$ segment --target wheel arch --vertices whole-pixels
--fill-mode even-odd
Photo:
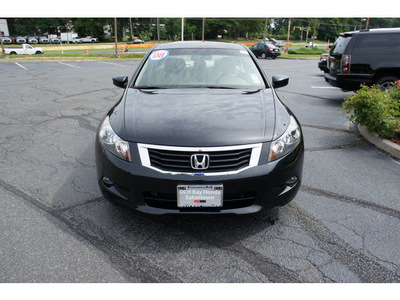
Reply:
[[[386,68],[384,69],[378,70],[375,74],[373,78],[373,83],[375,83],[381,79],[381,78],[388,77],[395,77],[399,79],[400,79],[400,68]]]

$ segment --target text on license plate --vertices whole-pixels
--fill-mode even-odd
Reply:
[[[178,207],[222,207],[223,197],[223,184],[217,185],[178,185],[177,189]]]

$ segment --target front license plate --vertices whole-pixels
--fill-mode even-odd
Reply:
[[[219,185],[178,185],[177,189],[178,201],[178,207],[222,207],[223,199],[223,184]]]

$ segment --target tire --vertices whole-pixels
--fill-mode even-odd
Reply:
[[[276,56],[272,56],[272,59],[276,59]]]
[[[9,55],[16,55],[17,53],[13,51],[9,53],[11,54]]]
[[[395,82],[399,80],[399,78],[398,77],[392,76],[386,76],[378,78],[375,83],[378,85],[380,85],[380,89],[383,91],[387,91],[394,81]]]
[[[36,55],[40,54],[44,54],[40,51],[36,51],[35,53]]]
[[[266,53],[262,53],[261,56],[261,58],[266,59],[267,57]]]

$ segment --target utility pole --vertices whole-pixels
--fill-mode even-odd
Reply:
[[[4,45],[3,43],[1,29],[0,32],[1,50],[2,51],[1,54],[1,58],[5,58],[6,56],[5,52],[4,51]]]
[[[202,40],[204,43],[205,37],[205,19],[203,16],[202,27]]]
[[[157,37],[159,43],[160,41],[160,18],[157,18]]]
[[[314,48],[314,44],[316,29],[317,19],[315,19],[314,26],[313,34],[312,43],[312,50]]]
[[[303,30],[304,28],[303,27],[299,27],[301,32],[301,44],[303,41]]]
[[[289,42],[290,36],[290,34],[291,20],[289,17],[288,24],[288,33],[287,40],[286,51],[284,52],[288,53]]]
[[[132,42],[134,38],[133,37],[132,22],[131,18],[129,18],[130,26],[130,30],[131,38]]]
[[[119,58],[118,49],[117,34],[117,18],[114,18],[114,25],[115,41],[115,57],[118,58]]]
[[[182,17],[181,32],[181,40],[184,41],[184,18]]]
[[[265,21],[264,33],[263,38],[263,42],[265,42],[266,41],[266,37],[267,29],[268,18],[266,18]]]

